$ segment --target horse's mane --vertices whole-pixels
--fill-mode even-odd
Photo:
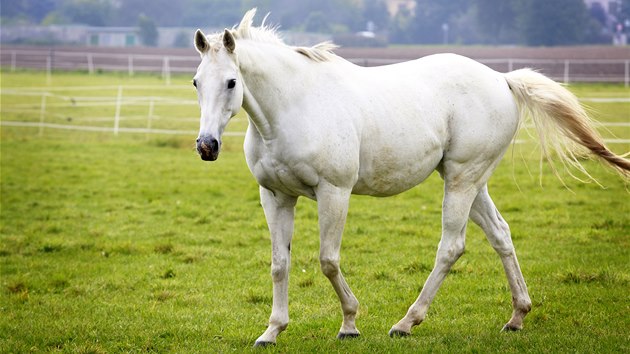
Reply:
[[[336,55],[332,52],[337,46],[329,41],[323,42],[311,47],[295,47],[285,44],[277,32],[277,26],[269,26],[265,24],[268,14],[263,20],[259,27],[253,26],[253,19],[256,13],[256,7],[246,12],[238,26],[234,27],[231,32],[236,39],[245,39],[263,43],[270,43],[290,48],[299,53],[316,62],[324,62],[332,60]]]

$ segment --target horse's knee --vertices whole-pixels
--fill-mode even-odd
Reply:
[[[335,277],[339,272],[339,261],[338,259],[326,258],[320,258],[320,267],[323,273],[326,277],[331,278]]]
[[[288,276],[288,260],[283,258],[284,259],[278,259],[273,261],[271,267],[271,273],[272,279],[274,282],[283,280],[284,279]]]

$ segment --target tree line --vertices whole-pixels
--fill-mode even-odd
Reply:
[[[135,26],[150,32],[157,26],[207,27],[217,28],[230,27],[237,23],[248,8],[257,7],[260,13],[270,12],[269,22],[279,24],[286,30],[335,34],[354,33],[368,29],[385,38],[391,43],[452,44],[521,44],[539,46],[609,43],[616,30],[627,31],[630,26],[630,0],[615,1],[612,17],[597,3],[589,7],[581,0],[415,0],[414,11],[402,6],[394,16],[390,16],[384,0],[177,0],[1,0],[1,25],[20,24],[84,24],[94,26]]]
[[[618,24],[627,34],[630,26],[630,0],[620,0],[615,4],[608,15],[600,3],[594,3],[589,7],[581,0],[416,0],[416,9],[414,15],[402,13],[392,20],[401,24],[392,25],[394,41],[409,43],[413,42],[438,43],[448,40],[452,42],[468,44],[474,43],[487,44],[522,44],[536,46],[542,46],[611,43],[611,38],[618,29]]]

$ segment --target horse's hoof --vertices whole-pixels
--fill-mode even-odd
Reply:
[[[360,337],[360,333],[345,333],[339,332],[337,336],[338,339],[342,340],[351,338],[355,338]]]
[[[506,324],[502,329],[501,331],[504,332],[513,332],[521,330],[521,328],[508,324]]]
[[[409,334],[411,333],[400,330],[397,330],[392,328],[389,332],[389,336],[393,338],[394,337],[405,337],[411,335]]]
[[[277,344],[274,342],[260,341],[256,341],[254,345],[255,348],[265,348],[267,347],[274,346]]]

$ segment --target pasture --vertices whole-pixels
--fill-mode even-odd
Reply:
[[[48,85],[41,72],[2,72],[1,120],[0,309],[0,352],[56,351],[71,352],[252,352],[251,345],[266,326],[271,307],[270,250],[268,231],[258,199],[258,187],[246,166],[241,146],[247,119],[241,114],[229,125],[219,161],[202,163],[194,149],[198,119],[196,96],[188,76],[174,76],[169,87],[158,77],[145,75],[54,73]],[[542,186],[539,177],[539,152],[524,131],[507,154],[488,184],[497,206],[509,224],[534,306],[521,332],[499,333],[511,313],[510,292],[499,260],[478,227],[469,222],[466,251],[443,284],[423,324],[405,338],[390,338],[386,332],[407,310],[431,270],[440,233],[442,182],[436,174],[409,192],[387,199],[352,197],[343,242],[341,268],[361,304],[357,321],[362,337],[344,341],[334,339],[342,317],[334,291],[319,269],[316,203],[303,198],[298,201],[290,278],[290,326],[278,337],[278,345],[264,352],[510,352],[630,352],[630,207],[627,183],[595,162],[584,163],[604,187],[581,183],[562,173],[564,186],[543,163]],[[630,90],[620,85],[570,85],[600,122],[613,152],[630,152]],[[113,134],[117,116],[119,135]],[[147,132],[161,128],[162,135]]]

